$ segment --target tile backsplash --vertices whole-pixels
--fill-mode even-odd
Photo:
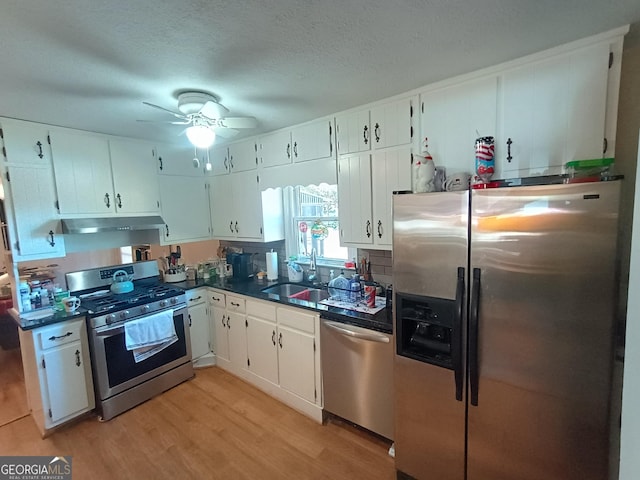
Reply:
[[[266,253],[272,250],[278,253],[279,277],[280,281],[286,281],[288,276],[287,273],[285,241],[278,241],[264,244],[260,243],[220,241],[220,246],[231,248],[242,248],[243,252],[253,254],[254,269],[256,272],[261,270],[266,271]],[[365,256],[371,263],[371,271],[373,280],[385,286],[392,284],[392,255],[391,251],[358,249],[358,260]],[[328,282],[331,269],[337,276],[342,270],[348,278],[353,272],[353,270],[333,267],[328,267],[319,265],[317,271],[321,282]]]

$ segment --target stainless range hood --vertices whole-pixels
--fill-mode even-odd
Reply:
[[[143,217],[116,217],[94,218],[84,218],[62,219],[62,232],[65,234],[77,234],[128,231],[150,230],[162,228],[165,224],[164,220],[159,216],[147,216]]]

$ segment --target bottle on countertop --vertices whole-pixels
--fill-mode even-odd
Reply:
[[[361,287],[359,275],[354,274],[349,284],[350,296],[350,301],[355,304],[360,301],[361,297]]]

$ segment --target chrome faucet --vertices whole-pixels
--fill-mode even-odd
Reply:
[[[315,284],[318,280],[318,278],[316,272],[316,260],[317,262],[316,255],[316,251],[313,247],[311,251],[309,267],[307,273],[307,277],[308,281],[313,283]]]

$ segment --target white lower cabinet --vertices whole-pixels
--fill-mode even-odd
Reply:
[[[209,290],[208,298],[210,309],[211,332],[214,338],[214,350],[216,357],[216,364],[222,368],[242,378],[246,377],[247,361],[247,345],[246,328],[245,299],[236,295],[232,295],[216,290]]]
[[[247,327],[247,361],[249,373],[248,380],[278,399],[316,420],[321,421],[322,411],[318,328],[320,315],[300,309],[278,306],[271,302],[246,299]]]
[[[86,327],[84,317],[28,331],[20,330],[20,340],[29,408],[43,437],[51,429],[93,409],[95,403]]]
[[[198,288],[186,292],[189,322],[192,357],[194,367],[200,367],[213,365],[215,363],[211,346],[210,321],[207,300],[207,288]]]

